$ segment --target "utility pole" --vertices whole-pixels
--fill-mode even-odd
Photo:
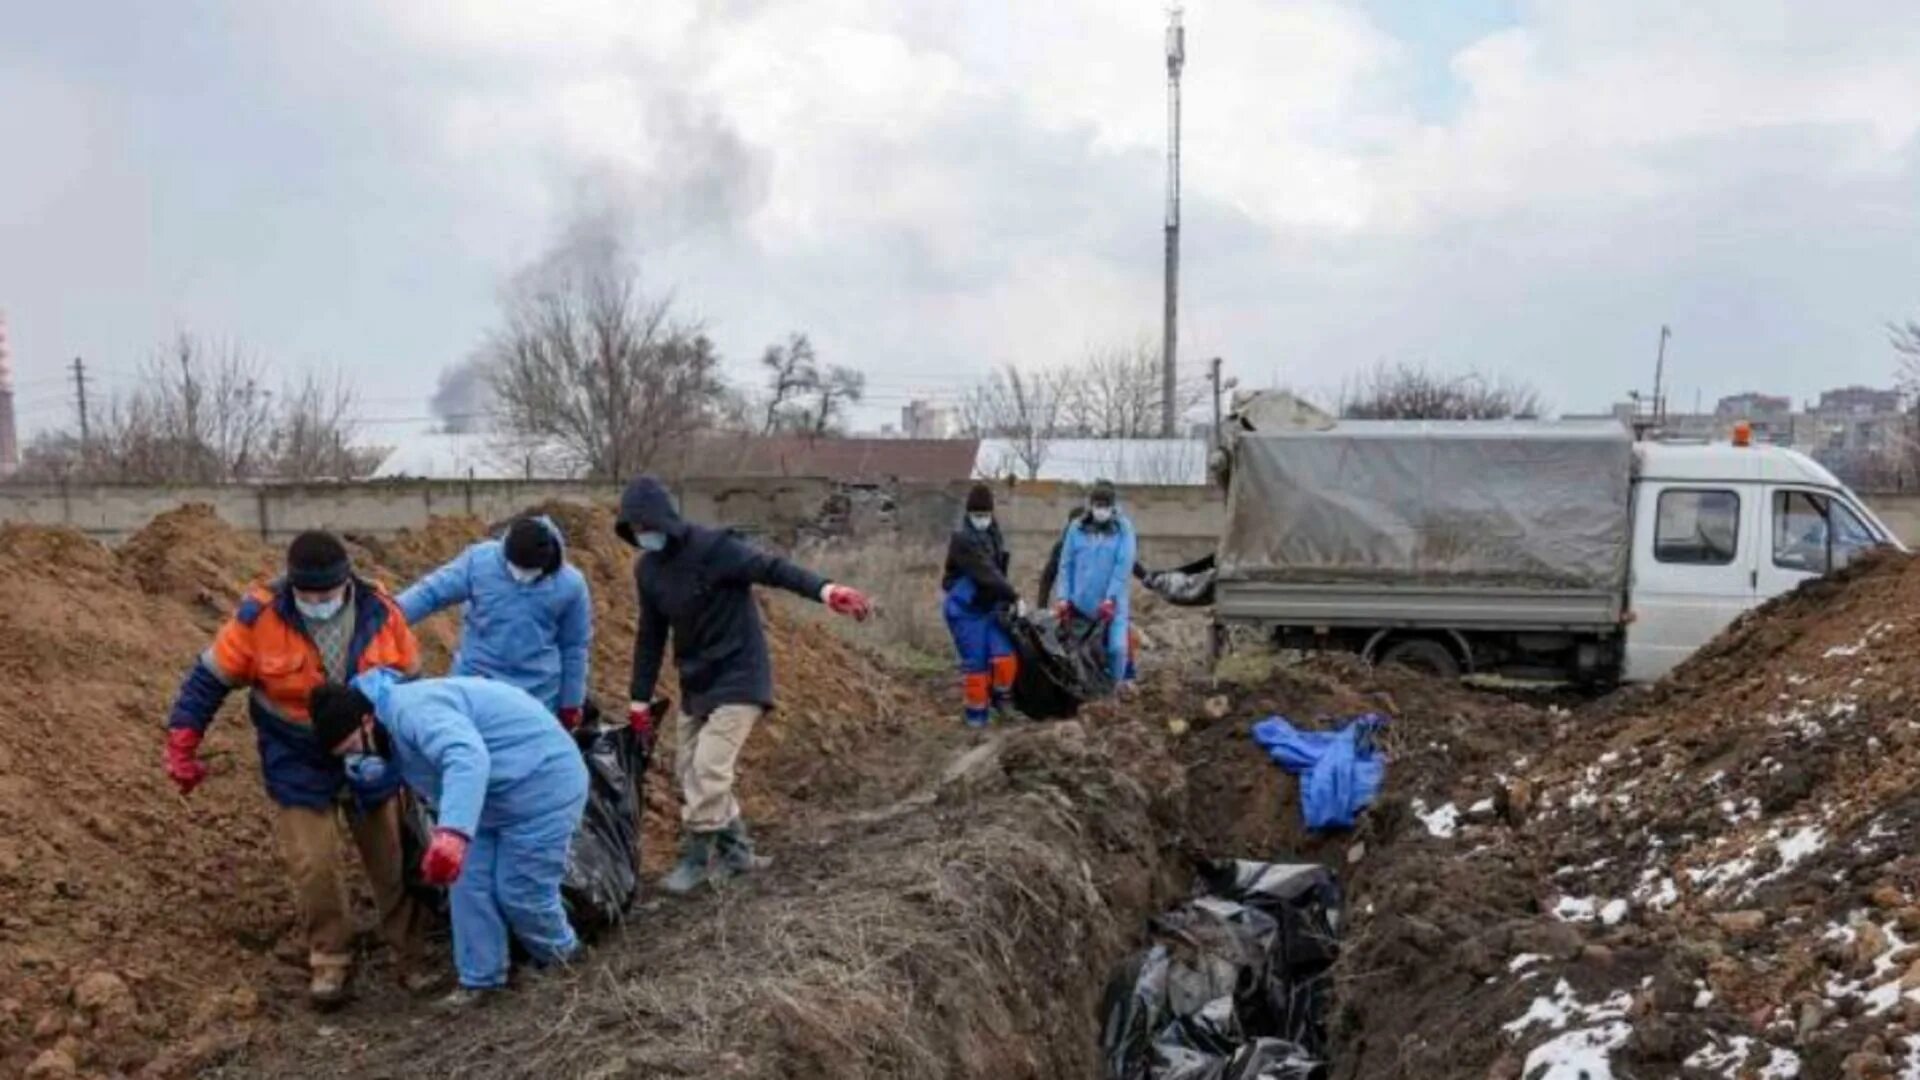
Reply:
[[[1216,356],[1210,360],[1210,375],[1212,391],[1212,442],[1217,447],[1221,442],[1221,406],[1222,384],[1221,380],[1222,366],[1222,359]]]
[[[85,455],[90,446],[89,414],[86,398],[86,378],[83,358],[75,357],[71,364],[76,391],[82,455]]]
[[[1170,11],[1166,39],[1166,61],[1168,84],[1168,121],[1169,129],[1167,202],[1165,220],[1165,257],[1164,268],[1162,436],[1170,438],[1175,435],[1177,364],[1177,312],[1180,214],[1180,172],[1181,76],[1184,64],[1184,32],[1181,7],[1176,4]]]
[[[1653,398],[1654,419],[1657,424],[1664,424],[1666,413],[1664,390],[1664,355],[1667,342],[1671,335],[1670,329],[1666,324],[1662,324],[1659,337]]]

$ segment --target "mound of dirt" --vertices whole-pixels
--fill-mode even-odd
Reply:
[[[1825,1077],[1914,1075],[1920,1062],[1920,723],[1912,718],[1920,680],[1920,561],[1888,554],[1752,612],[1663,683],[1573,710],[1533,710],[1536,736],[1501,743],[1497,714],[1440,735],[1434,757],[1402,750],[1389,767],[1388,798],[1354,839],[1367,850],[1346,876],[1356,902],[1348,925],[1334,1076],[1528,1077],[1551,1076]],[[1396,814],[1394,788],[1422,796]]]
[[[0,716],[0,928],[0,1073],[23,1076],[39,1057],[53,1076],[64,1061],[87,1074],[133,1072],[156,1061],[182,1068],[223,1047],[235,1025],[258,1014],[293,910],[271,852],[271,831],[255,773],[253,741],[241,723],[216,724],[204,751],[214,775],[190,803],[173,791],[160,766],[164,709],[205,630],[189,604],[141,592],[137,576],[109,551],[76,533],[44,529],[0,528]]]
[[[127,541],[117,552],[120,563],[128,568],[139,588],[150,595],[176,600],[205,615],[210,628],[231,613],[235,597],[252,581],[272,579],[281,569],[282,556],[252,536],[230,526],[207,504],[188,504],[160,515]]]

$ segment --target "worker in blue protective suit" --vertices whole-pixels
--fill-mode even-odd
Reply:
[[[451,674],[497,679],[521,688],[540,701],[570,730],[578,727],[584,704],[593,631],[591,602],[584,574],[566,562],[564,537],[557,525],[545,515],[515,519],[502,538],[477,543],[400,594],[397,603],[410,626],[454,605],[465,605],[462,631]]]
[[[588,773],[573,739],[541,703],[516,686],[483,678],[459,677],[403,682],[396,672],[380,668],[355,677],[350,684],[328,683],[315,689],[309,705],[320,744],[343,759],[350,784],[380,785],[395,773],[437,809],[436,827],[420,868],[428,884],[449,885],[458,988],[441,1004],[449,1008],[469,1007],[508,983],[510,931],[538,966],[568,962],[580,946],[562,905],[561,890],[570,848],[588,797]]]
[[[1097,480],[1089,493],[1087,513],[1068,527],[1062,544],[1058,576],[1054,586],[1055,611],[1063,624],[1074,618],[1096,619],[1105,624],[1112,676],[1120,687],[1130,686],[1129,644],[1130,586],[1138,548],[1132,523],[1118,510],[1115,486],[1108,480]]]
[[[989,485],[975,484],[965,503],[965,519],[951,536],[942,579],[944,616],[954,642],[963,679],[964,719],[968,727],[981,728],[989,724],[990,712],[1006,712],[1018,666],[1012,643],[1002,620],[1009,614],[1017,614],[1024,605],[1006,576],[1010,558],[994,515],[993,493]]]

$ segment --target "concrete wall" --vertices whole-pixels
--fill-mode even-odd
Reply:
[[[424,525],[432,516],[464,514],[498,522],[527,507],[550,500],[612,504],[619,498],[616,486],[566,481],[406,481],[373,483],[162,488],[123,486],[0,486],[0,521],[71,526],[108,543],[119,543],[160,513],[187,503],[209,503],[227,522],[280,544],[308,527],[383,536]],[[938,543],[959,519],[967,485],[905,485],[883,493],[848,491],[822,479],[689,480],[677,490],[685,513],[693,520],[731,526],[787,543],[837,507],[852,536],[874,535],[889,521],[905,542]],[[1224,502],[1217,490],[1197,487],[1140,487],[1123,490],[1121,498],[1141,537],[1142,559],[1150,565],[1171,565],[1211,551],[1224,524]],[[1083,489],[1070,485],[1032,482],[995,489],[999,515],[1010,545],[1024,557],[1039,558],[1059,534],[1070,510],[1084,499]],[[1876,513],[1909,545],[1920,549],[1920,493],[1867,496]]]
[[[190,503],[208,503],[226,522],[281,544],[305,529],[318,528],[383,537],[422,525],[435,515],[467,515],[498,522],[527,507],[552,500],[614,505],[619,493],[617,486],[567,481],[396,481],[342,484],[181,487],[0,485],[0,521],[74,527],[107,543],[118,544],[162,512]],[[676,489],[685,515],[696,521],[731,526],[786,543],[828,516],[837,514],[853,536],[872,535],[891,524],[907,542],[938,543],[959,519],[968,485],[905,485],[883,492],[849,490],[816,478],[687,481]],[[1223,502],[1210,488],[1136,488],[1122,494],[1140,532],[1144,558],[1153,564],[1187,559],[1211,549],[1222,523]],[[1003,528],[1016,549],[1045,551],[1063,527],[1068,511],[1084,498],[1081,488],[1055,484],[1023,484],[996,492]]]

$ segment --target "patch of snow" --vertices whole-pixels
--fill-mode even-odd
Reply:
[[[1723,769],[1715,772],[1705,779],[1704,783],[1709,786],[1716,786],[1723,782],[1726,778],[1726,771]]]
[[[1562,896],[1552,909],[1552,914],[1564,922],[1592,922],[1596,919],[1597,903],[1592,897],[1581,898]]]
[[[1755,862],[1751,857],[1741,856],[1707,868],[1690,868],[1686,872],[1691,882],[1711,892],[1716,892],[1728,885],[1746,878],[1754,870]]]
[[[1570,1031],[1538,1046],[1527,1055],[1521,1074],[1531,1080],[1614,1080],[1609,1056],[1628,1041],[1632,1032],[1631,1026],[1623,1021],[1612,1021],[1593,1027]]]
[[[1590,808],[1598,804],[1598,796],[1587,788],[1581,788],[1568,797],[1567,805],[1570,810],[1580,810]]]
[[[1623,899],[1614,899],[1605,904],[1600,910],[1599,919],[1603,925],[1610,926],[1618,924],[1627,915],[1629,908],[1628,902]]]
[[[1493,799],[1489,798],[1483,798],[1471,806],[1468,812],[1471,814],[1480,814],[1491,813],[1495,808],[1495,803]]]
[[[1710,990],[1702,989],[1697,993],[1692,1006],[1697,1010],[1703,1010],[1711,1006],[1715,998],[1715,994]]]
[[[1609,751],[1602,754],[1597,760],[1599,766],[1609,766],[1617,763],[1620,759],[1620,754],[1616,751]]]
[[[1837,977],[1830,978],[1824,992],[1829,999],[1837,1002],[1843,999],[1856,998],[1861,1000],[1866,1016],[1879,1017],[1903,1002],[1920,1002],[1920,989],[1904,990],[1901,984],[1902,966],[1893,959],[1909,946],[1897,933],[1897,921],[1889,921],[1879,926],[1888,944],[1886,950],[1874,958],[1873,969],[1864,979],[1848,980]],[[1850,945],[1859,936],[1853,926],[1839,927],[1829,927],[1823,938]],[[1864,923],[1864,917],[1856,916],[1857,921]]]
[[[1634,900],[1644,906],[1657,910],[1664,910],[1676,903],[1679,898],[1676,884],[1672,878],[1662,873],[1657,868],[1646,870],[1640,883],[1635,889],[1632,895]]]
[[[1811,677],[1797,673],[1791,673],[1786,676],[1787,685],[1796,687],[1804,685],[1811,681]]]
[[[1509,972],[1518,972],[1534,964],[1544,961],[1549,958],[1543,954],[1524,953],[1514,956],[1509,963]]]
[[[1449,802],[1429,812],[1424,801],[1416,799],[1412,804],[1413,813],[1421,819],[1430,835],[1439,838],[1452,838],[1458,827],[1459,813],[1455,805]]]

